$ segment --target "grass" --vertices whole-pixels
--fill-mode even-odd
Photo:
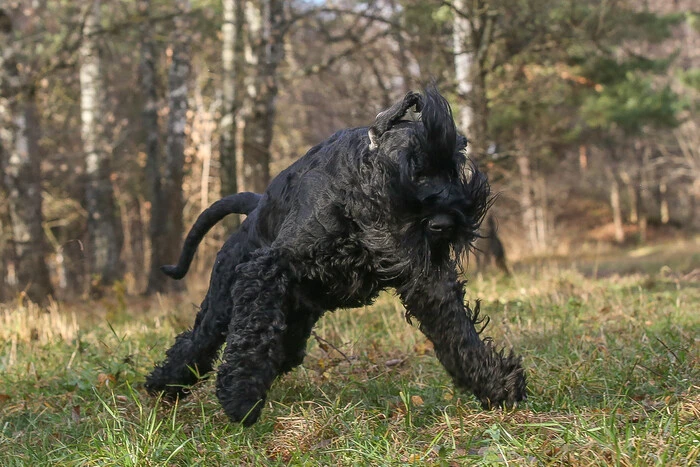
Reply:
[[[699,465],[700,456],[700,286],[692,274],[676,273],[668,267],[644,274],[608,275],[600,279],[558,266],[530,268],[510,278],[488,276],[470,283],[470,297],[480,299],[493,320],[487,331],[497,342],[521,352],[528,373],[530,397],[514,411],[483,412],[469,395],[455,391],[421,332],[405,323],[402,308],[391,295],[383,295],[373,307],[330,314],[320,321],[304,365],[275,383],[260,421],[249,429],[227,423],[214,397],[212,380],[199,385],[188,399],[170,406],[146,396],[141,386],[144,376],[179,331],[191,323],[199,293],[188,297],[160,297],[147,301],[114,296],[100,302],[50,305],[46,311],[20,302],[0,308],[0,466],[82,465],[147,466],[231,465]]]

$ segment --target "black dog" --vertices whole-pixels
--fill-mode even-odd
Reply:
[[[208,228],[230,212],[249,213],[239,229],[232,234],[218,254],[212,272],[210,286],[192,329],[179,335],[164,361],[147,377],[147,391],[172,398],[183,395],[186,387],[211,371],[219,347],[227,342],[216,383],[216,395],[230,419],[248,425],[256,422],[273,380],[303,362],[307,340],[316,321],[328,310],[369,305],[383,289],[394,288],[406,307],[406,319],[418,318],[421,331],[432,341],[438,358],[459,387],[473,392],[485,407],[510,406],[526,397],[526,379],[518,356],[497,351],[489,339],[482,341],[476,328],[480,321],[478,303],[474,310],[464,305],[464,283],[458,279],[459,260],[475,239],[480,224],[489,205],[489,186],[484,175],[468,162],[464,154],[466,139],[457,133],[448,103],[434,88],[422,94],[410,92],[400,101],[378,115],[372,127],[342,130],[314,148],[274,179],[262,197],[251,193],[230,196],[218,202],[202,214],[188,236],[179,264],[164,268],[167,274],[180,279],[186,272],[197,245]]]
[[[505,249],[498,235],[496,222],[493,215],[488,215],[486,218],[487,229],[482,229],[483,232],[474,245],[473,252],[476,262],[477,270],[481,271],[491,266],[495,266],[507,276],[511,275],[506,258]]]

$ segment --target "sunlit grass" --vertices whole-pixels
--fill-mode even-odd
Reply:
[[[492,320],[487,332],[498,343],[522,353],[528,374],[530,398],[513,412],[483,412],[470,396],[455,391],[421,332],[405,323],[403,307],[389,294],[383,295],[373,307],[335,312],[322,319],[309,343],[309,354],[304,365],[275,383],[260,421],[251,429],[229,424],[216,402],[211,379],[200,384],[188,398],[172,406],[146,396],[141,386],[144,376],[182,328],[190,325],[198,297],[159,297],[150,300],[115,297],[87,304],[52,304],[45,310],[18,302],[0,308],[0,465],[319,465],[694,465],[700,461],[700,286],[667,268],[656,272],[591,279],[572,269],[553,267],[522,268],[514,277],[488,276],[469,282],[469,299],[479,299]]]

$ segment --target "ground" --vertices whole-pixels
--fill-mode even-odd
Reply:
[[[0,307],[0,465],[342,465],[616,465],[698,465],[700,453],[700,268],[700,241],[690,242],[618,252],[603,259],[557,259],[516,265],[513,278],[487,274],[470,280],[469,297],[483,299],[483,309],[493,318],[488,330],[495,340],[522,353],[529,380],[530,398],[513,411],[484,412],[470,396],[455,392],[423,335],[404,321],[402,306],[388,293],[372,307],[337,312],[321,319],[304,365],[274,384],[265,413],[252,429],[230,424],[215,399],[212,380],[199,385],[188,399],[176,405],[159,404],[141,388],[144,376],[178,332],[191,323],[201,292],[145,300],[125,297],[119,288],[102,302],[52,304],[46,312],[19,302]]]

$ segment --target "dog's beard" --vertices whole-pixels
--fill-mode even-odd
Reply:
[[[445,238],[436,238],[427,232],[423,223],[417,222],[406,225],[403,231],[401,248],[410,258],[409,263],[414,270],[409,274],[412,276],[426,278],[437,273],[452,271],[461,266],[461,261],[470,245],[469,240],[471,236],[463,236],[455,235]]]

